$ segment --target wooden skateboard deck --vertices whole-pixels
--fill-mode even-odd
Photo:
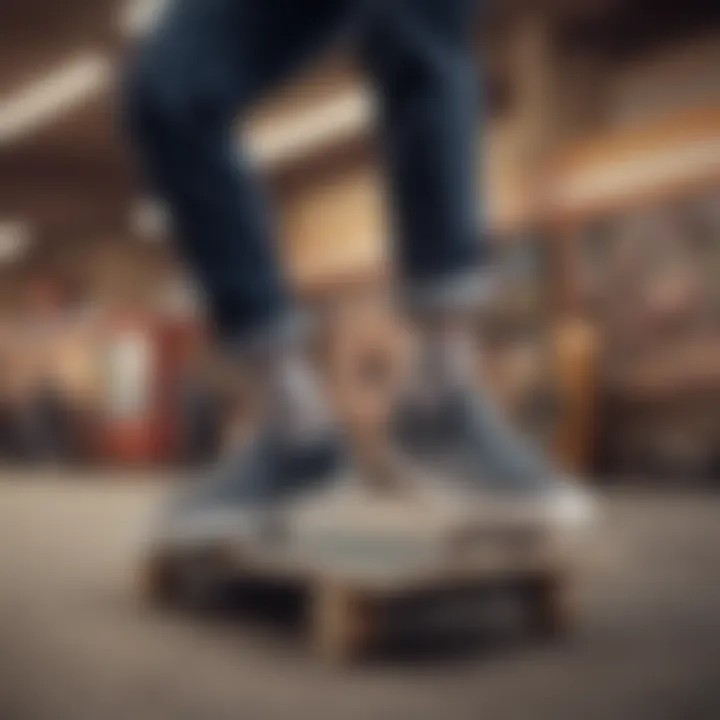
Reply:
[[[206,578],[212,569],[218,577],[289,583],[305,589],[310,599],[310,628],[314,646],[320,655],[334,662],[344,662],[362,655],[377,639],[376,611],[381,605],[409,595],[481,585],[506,584],[522,588],[533,628],[552,634],[567,630],[575,613],[570,593],[580,552],[577,545],[559,542],[537,508],[515,502],[511,508],[494,502],[469,501],[469,496],[442,486],[420,485],[406,491],[382,493],[350,482],[316,496],[265,512],[218,510],[214,517],[194,518],[184,527],[172,524],[149,544],[143,564],[143,593],[152,600],[165,601],[180,589],[175,586],[183,568],[198,562]]]

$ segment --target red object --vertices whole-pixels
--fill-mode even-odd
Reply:
[[[114,462],[129,464],[148,464],[170,461],[177,455],[178,421],[178,391],[182,375],[202,338],[197,326],[189,323],[153,317],[126,314],[117,318],[110,328],[107,340],[109,383],[102,444],[105,458]]]
[[[157,347],[156,332],[152,320],[146,317],[125,314],[116,318],[109,329],[106,341],[106,365],[108,378],[104,412],[105,422],[102,441],[104,459],[125,464],[147,464],[159,460],[162,454],[159,441],[156,394],[157,371]]]

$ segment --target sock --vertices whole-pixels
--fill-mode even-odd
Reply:
[[[323,389],[315,371],[305,353],[298,348],[281,352],[269,361],[268,392],[268,416],[273,429],[289,442],[295,444],[311,443],[326,436],[332,428],[332,418],[330,408]]]
[[[422,328],[421,333],[420,364],[420,381],[426,390],[426,395],[432,402],[441,403],[450,396],[465,392],[471,392],[476,385],[479,354],[479,348],[471,329],[462,324],[445,323]]]

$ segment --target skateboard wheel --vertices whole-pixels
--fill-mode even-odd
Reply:
[[[528,624],[530,631],[535,635],[547,638],[560,638],[569,635],[575,627],[577,612],[577,605],[573,584],[567,577],[551,575],[530,582],[524,589],[524,598]]]
[[[316,588],[311,601],[312,625],[312,638],[317,654],[330,663],[337,665],[350,664],[360,659],[369,649],[373,639],[374,629],[372,603],[357,591],[341,584],[322,582]]]
[[[175,580],[172,563],[167,556],[161,553],[155,553],[146,558],[141,564],[138,582],[138,591],[140,599],[145,603],[152,606],[168,606],[177,600],[177,586]]]

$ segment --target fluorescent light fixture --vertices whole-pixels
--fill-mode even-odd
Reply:
[[[29,134],[66,113],[89,98],[107,87],[111,77],[111,63],[101,55],[94,53],[89,53],[67,61],[43,77],[31,83],[0,102],[0,146],[7,145]]]
[[[30,247],[32,238],[31,228],[30,224],[24,221],[13,220],[11,221],[0,221],[0,264],[6,264],[14,262],[18,260],[27,253]]]
[[[135,38],[144,34],[153,26],[162,11],[167,4],[167,0],[127,0],[122,7],[119,16],[118,21],[121,31],[125,37]]]
[[[720,141],[712,137],[695,139],[679,147],[667,146],[655,152],[621,160],[611,160],[597,167],[587,168],[561,179],[556,191],[555,202],[559,208],[570,208],[594,203],[625,199],[644,192],[649,188],[667,187],[701,177],[716,177],[720,169]]]
[[[182,276],[172,278],[160,285],[155,294],[155,307],[167,315],[173,317],[196,317],[203,312],[204,300],[197,286],[186,277]]]
[[[325,146],[351,137],[364,131],[374,116],[374,107],[370,93],[364,88],[355,88],[306,111],[291,113],[280,119],[263,122],[251,129],[249,144],[251,153],[262,163],[270,166],[321,150]],[[112,62],[98,53],[88,53],[67,61],[43,77],[30,83],[5,99],[0,99],[0,147],[17,141],[49,124],[107,88],[112,79]],[[128,27],[145,27],[160,10],[165,0],[151,0],[128,6]]]
[[[327,145],[350,138],[366,129],[374,116],[375,110],[370,93],[364,88],[356,88],[306,111],[293,113],[288,117],[274,121],[266,121],[250,131],[248,144],[252,154],[261,164],[272,165],[320,150]]]
[[[140,200],[131,208],[130,215],[130,224],[133,232],[141,238],[150,242],[156,242],[164,238],[167,231],[168,223],[167,213],[163,205],[153,200],[145,198]]]

